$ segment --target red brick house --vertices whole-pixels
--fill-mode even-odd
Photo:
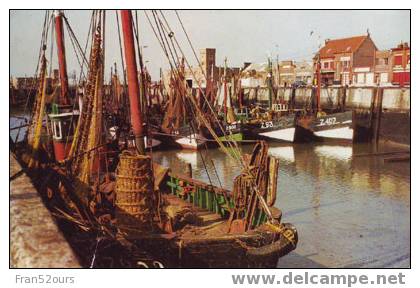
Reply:
[[[402,43],[395,48],[391,49],[392,69],[392,84],[401,86],[410,85],[410,48],[408,43]]]
[[[321,66],[321,83],[328,85],[335,84],[348,85],[354,82],[360,83],[363,79],[364,83],[374,82],[374,77],[373,70],[375,63],[375,52],[378,49],[368,34],[367,35],[331,40],[326,40],[324,45],[319,51],[318,55],[320,56]],[[315,65],[318,57],[314,57]]]

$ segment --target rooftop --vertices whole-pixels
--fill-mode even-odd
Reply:
[[[320,57],[323,58],[329,58],[334,57],[334,54],[343,53],[351,53],[357,50],[364,41],[370,36],[366,35],[363,35],[365,36],[358,36],[346,38],[332,40],[328,40],[326,41],[324,46],[320,49]]]

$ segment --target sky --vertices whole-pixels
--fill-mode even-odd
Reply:
[[[222,66],[226,56],[229,66],[242,67],[244,62],[266,62],[268,56],[282,60],[310,60],[320,45],[326,40],[366,34],[368,30],[378,49],[391,49],[402,41],[410,43],[410,12],[406,10],[316,10],[179,10],[178,12],[196,52],[201,48],[216,48],[216,65]],[[35,73],[45,12],[44,10],[10,10],[10,76],[31,76]],[[153,79],[159,79],[159,68],[167,69],[169,64],[145,16],[145,12],[151,17],[150,11],[137,10],[140,29],[140,44],[143,48],[143,58]],[[121,72],[121,60],[115,9],[106,12],[106,64],[106,71],[110,71],[114,61]],[[65,10],[65,14],[79,42],[84,47],[88,33],[91,11],[87,10]],[[163,11],[190,64],[196,64],[192,51],[173,10]],[[74,71],[79,71],[79,66],[68,35],[65,30],[67,62],[69,76]],[[52,67],[57,67],[56,51],[53,52]],[[51,58],[47,45],[47,59]]]

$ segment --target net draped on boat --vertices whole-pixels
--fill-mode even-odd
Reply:
[[[103,58],[101,46],[101,35],[98,31],[95,35],[91,52],[87,84],[85,87],[85,93],[83,99],[83,104],[80,118],[78,122],[69,155],[69,159],[80,153],[86,151],[91,151],[100,144],[101,130],[102,125],[101,120],[101,112],[102,106],[101,97],[102,72]],[[88,183],[89,179],[89,175],[95,160],[95,153],[86,153],[81,157],[77,157],[73,160],[72,167],[73,173],[78,176],[83,183]]]

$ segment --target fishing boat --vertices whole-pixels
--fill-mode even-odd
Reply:
[[[241,141],[244,139],[243,132],[243,122],[235,114],[232,102],[232,94],[235,94],[233,85],[229,85],[227,81],[227,58],[225,58],[224,65],[224,71],[220,85],[218,85],[217,90],[215,97],[210,97],[210,99],[214,99],[214,106],[219,116],[220,125],[215,125],[215,130],[219,140],[224,141]],[[227,131],[225,136],[224,131]]]
[[[67,64],[65,52],[64,32],[63,25],[63,11],[59,10],[54,10],[54,19],[56,35],[56,39],[60,78],[60,93],[58,99],[52,105],[51,113],[48,116],[50,120],[53,139],[54,154],[57,161],[63,161],[68,155],[70,151],[71,145],[67,144],[72,142],[79,115],[79,111],[71,105],[69,97],[69,88],[67,72]]]
[[[355,131],[353,123],[354,115],[354,111],[345,111],[327,114],[321,110],[321,64],[319,54],[317,58],[316,75],[316,109],[312,115],[309,115],[298,120],[298,126],[312,134],[313,138],[320,141],[328,141],[348,143],[352,143],[355,137]]]
[[[138,78],[133,28],[134,24],[131,10],[120,10],[128,85],[130,121],[134,138],[134,147],[124,146],[125,151],[120,152],[122,147],[110,147],[103,135],[103,105],[98,105],[101,100],[102,83],[105,11],[97,11],[92,14],[94,24],[91,49],[83,103],[72,141],[67,140],[66,145],[72,145],[67,156],[63,161],[57,161],[49,145],[48,131],[42,128],[45,111],[45,90],[42,85],[46,76],[46,60],[44,48],[41,59],[40,81],[32,125],[28,130],[29,142],[18,143],[14,150],[18,158],[55,215],[67,223],[65,227],[76,230],[83,235],[91,235],[96,247],[92,253],[101,255],[98,243],[107,242],[105,259],[112,259],[99,267],[141,267],[136,257],[143,250],[153,264],[157,261],[166,267],[228,267],[232,268],[247,267],[276,267],[278,259],[296,248],[298,238],[296,228],[291,224],[282,222],[282,212],[274,206],[277,194],[278,161],[268,155],[268,145],[264,142],[258,142],[250,155],[242,155],[239,149],[231,150],[222,142],[218,142],[223,152],[241,165],[242,170],[234,180],[233,190],[229,191],[173,172],[169,168],[153,163],[152,157],[146,154],[144,143],[143,118],[139,101],[140,90]],[[212,135],[216,135],[211,123],[198,107],[193,97],[189,98],[199,118]],[[94,257],[89,267],[95,267]],[[230,147],[235,147],[235,143],[230,143]],[[109,247],[119,247],[115,251]]]
[[[185,69],[184,58],[178,64],[176,69],[172,69],[171,73],[166,113],[165,113],[161,128],[164,133],[154,133],[160,136],[161,140],[170,146],[184,149],[197,150],[207,147],[212,147],[217,146],[217,141],[225,142],[234,140],[238,141],[242,141],[242,129],[241,122],[235,120],[233,115],[230,98],[230,92],[228,91],[225,73],[223,83],[218,90],[218,95],[214,97],[205,93],[199,88],[198,92],[197,103],[192,103],[192,89],[188,87],[185,77]],[[197,123],[193,118],[197,118],[197,111],[204,113],[206,118],[210,121],[214,134],[212,134],[206,126],[201,121]],[[214,111],[218,111],[216,117],[211,115]],[[212,98],[215,99],[214,103],[210,103]]]
[[[354,135],[353,122],[353,111],[345,111],[347,112],[342,112],[325,115],[320,115],[314,118],[308,123],[306,127],[312,132],[316,139],[323,141],[328,140],[334,140],[346,142],[353,142]]]
[[[186,149],[197,150],[201,148],[205,143],[205,138],[200,128],[193,123],[193,118],[190,101],[187,99],[186,94],[191,92],[187,87],[184,75],[184,61],[183,58],[176,68],[171,69],[169,80],[168,98],[165,106],[165,110],[161,127],[161,131],[164,133],[156,133],[156,136],[169,147],[174,147]]]
[[[264,139],[282,142],[298,142],[303,140],[303,136],[302,131],[297,124],[300,118],[301,112],[292,110],[287,103],[273,103],[273,92],[272,75],[273,75],[271,59],[268,59],[268,79],[269,104],[268,109],[265,110],[260,107],[256,107],[250,111],[251,117],[249,117],[244,126],[244,132],[247,139]]]

